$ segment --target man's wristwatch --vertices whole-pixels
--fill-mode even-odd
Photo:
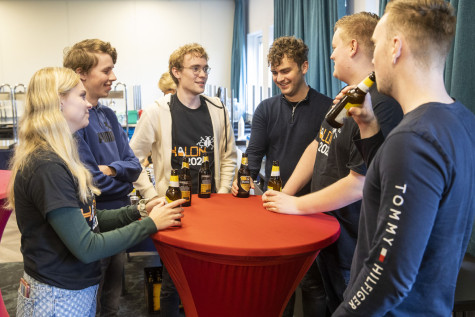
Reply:
[[[137,205],[137,209],[142,217],[148,217],[148,214],[146,210],[146,204],[151,200],[149,199],[141,199]]]

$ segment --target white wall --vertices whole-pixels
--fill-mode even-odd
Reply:
[[[118,59],[115,70],[118,80],[128,85],[129,105],[132,105],[132,85],[142,85],[142,106],[162,95],[156,86],[161,74],[168,70],[168,58],[172,51],[181,45],[191,42],[198,42],[205,47],[210,58],[209,64],[212,69],[208,84],[230,87],[230,67],[234,11],[234,0],[166,0],[144,1],[125,0],[75,1],[8,1],[0,0],[0,83],[16,84],[21,83],[27,84],[34,71],[46,66],[61,66],[64,48],[86,38],[98,38],[109,42],[118,49]]]
[[[353,10],[354,8],[353,13],[357,13],[363,11],[371,12],[377,14],[379,14],[379,1],[377,0],[353,0]]]
[[[268,87],[272,79],[267,63],[267,55],[269,50],[269,46],[272,44],[273,38],[274,10],[274,0],[249,0],[249,33],[262,32],[263,50],[263,75],[263,87]],[[267,92],[264,92],[264,96],[266,96]]]

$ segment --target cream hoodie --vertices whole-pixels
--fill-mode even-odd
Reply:
[[[144,168],[138,179],[134,184],[134,186],[144,198],[151,198],[157,195],[164,196],[169,184],[169,180],[171,172],[172,134],[172,126],[171,115],[169,105],[171,94],[168,94],[147,107],[143,112],[138,122],[133,136],[130,142],[130,146],[141,163],[151,151],[152,155],[155,180],[155,189],[150,181]],[[236,148],[233,131],[227,113],[225,120],[221,100],[216,97],[205,97],[210,115],[213,128],[215,144],[214,158],[215,166],[215,182],[218,193],[229,193],[231,188],[237,162]],[[226,146],[226,137],[225,128],[227,131],[227,150],[225,150]]]

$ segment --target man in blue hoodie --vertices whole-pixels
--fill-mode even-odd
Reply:
[[[117,118],[113,111],[109,108],[100,104],[98,99],[108,97],[113,82],[117,79],[113,71],[117,56],[117,52],[109,43],[96,39],[88,39],[75,44],[66,52],[63,62],[64,67],[70,68],[78,73],[86,90],[86,99],[93,106],[89,111],[89,125],[76,133],[80,158],[92,173],[95,185],[101,189],[101,195],[96,198],[97,209],[115,209],[131,204],[128,195],[133,189],[132,183],[138,178],[142,169],[140,163],[129,146],[128,139]],[[102,270],[103,274],[98,295],[98,302],[97,309],[101,312],[101,316],[116,316],[119,308],[119,301],[122,288],[122,278],[124,262],[124,251],[114,256],[102,260]]]

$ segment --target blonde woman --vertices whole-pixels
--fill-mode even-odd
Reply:
[[[164,95],[171,94],[175,94],[176,92],[177,87],[172,77],[169,72],[166,72],[161,75],[158,84],[159,89],[162,91]]]
[[[86,100],[86,91],[78,76],[74,71],[64,68],[44,68],[34,74],[28,86],[25,112],[20,123],[19,135],[20,141],[12,161],[12,180],[10,184],[9,206],[15,209],[18,224],[21,234],[21,249],[24,261],[24,275],[20,282],[17,306],[17,316],[43,315],[48,316],[94,316],[96,311],[96,294],[101,274],[99,260],[134,245],[151,234],[173,225],[179,227],[183,209],[178,206],[183,200],[165,205],[160,198],[147,203],[142,213],[134,205],[115,210],[95,210],[95,196],[101,193],[93,184],[91,174],[80,161],[73,133],[87,126],[90,105]],[[145,211],[150,215],[141,221],[137,221]]]

